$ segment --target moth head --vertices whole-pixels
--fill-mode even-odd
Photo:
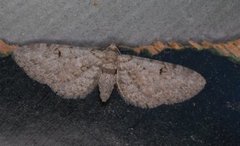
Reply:
[[[117,54],[121,54],[117,46],[115,46],[117,45],[113,43],[107,47],[106,50],[107,51],[111,51],[116,53]]]

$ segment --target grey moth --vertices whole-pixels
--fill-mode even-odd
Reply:
[[[134,56],[121,54],[116,45],[111,45],[104,49],[82,47],[58,44],[35,43],[34,44],[19,46],[12,52],[12,55],[17,64],[24,70],[29,77],[43,84],[47,84],[58,95],[64,98],[84,99],[94,88],[99,87],[101,101],[106,102],[110,97],[111,93],[115,85],[117,88],[119,93],[127,103],[143,108],[152,108],[164,104],[172,104],[184,101],[198,94],[205,86],[206,82],[202,75],[186,67],[180,65]]]

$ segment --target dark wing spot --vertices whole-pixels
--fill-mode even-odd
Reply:
[[[161,68],[159,72],[160,76],[162,74],[163,70],[163,68]]]
[[[161,74],[167,72],[167,69],[165,65],[164,67],[160,68],[159,72],[160,76]]]
[[[62,55],[61,51],[58,51],[58,57],[61,57]]]

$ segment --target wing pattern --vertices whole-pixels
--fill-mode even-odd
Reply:
[[[53,44],[49,45],[45,44],[34,44],[32,45],[22,46],[13,53],[13,56],[18,65],[23,68],[27,75],[41,83],[49,85],[57,94],[66,98],[76,98],[78,97],[83,98],[96,87],[98,79],[101,73],[100,66],[103,60],[100,58],[104,56],[103,52],[89,48],[72,47],[72,46]]]
[[[192,97],[202,90],[205,84],[205,79],[201,75],[194,71],[183,66],[165,62],[153,60],[145,58],[135,57],[127,55],[121,55],[118,59],[119,63],[118,65],[117,82],[118,88],[120,93],[125,100],[127,102],[136,106],[139,106],[144,108],[148,107],[152,108],[162,104],[171,104],[183,101],[188,99]]]
[[[110,97],[114,84],[116,83],[120,94],[126,102],[142,108],[152,108],[164,104],[171,104],[184,101],[198,94],[203,88],[206,82],[204,78],[198,73],[188,68],[175,64],[128,55],[121,55],[116,50],[117,46],[110,46],[110,50],[107,49],[103,51],[95,48],[85,48],[56,44],[47,44],[39,43],[36,44],[21,46],[13,52],[13,56],[16,62],[26,73],[30,77],[43,84],[46,84],[59,95],[66,98],[84,98],[98,85],[101,93],[100,97],[104,103]]]

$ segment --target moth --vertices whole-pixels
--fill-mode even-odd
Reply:
[[[128,103],[141,108],[153,108],[163,104],[172,104],[184,101],[198,94],[205,86],[206,82],[203,76],[189,68],[183,66],[162,61],[155,60],[134,56],[121,54],[117,46],[113,44],[104,49],[73,46],[60,44],[54,44],[36,43],[34,44],[18,46],[13,50],[12,55],[15,61],[26,73],[29,77],[43,84],[47,85],[58,95],[64,98],[83,99],[94,89],[98,86],[99,88],[101,101],[105,102],[109,99],[114,88],[116,86],[121,97]]]

